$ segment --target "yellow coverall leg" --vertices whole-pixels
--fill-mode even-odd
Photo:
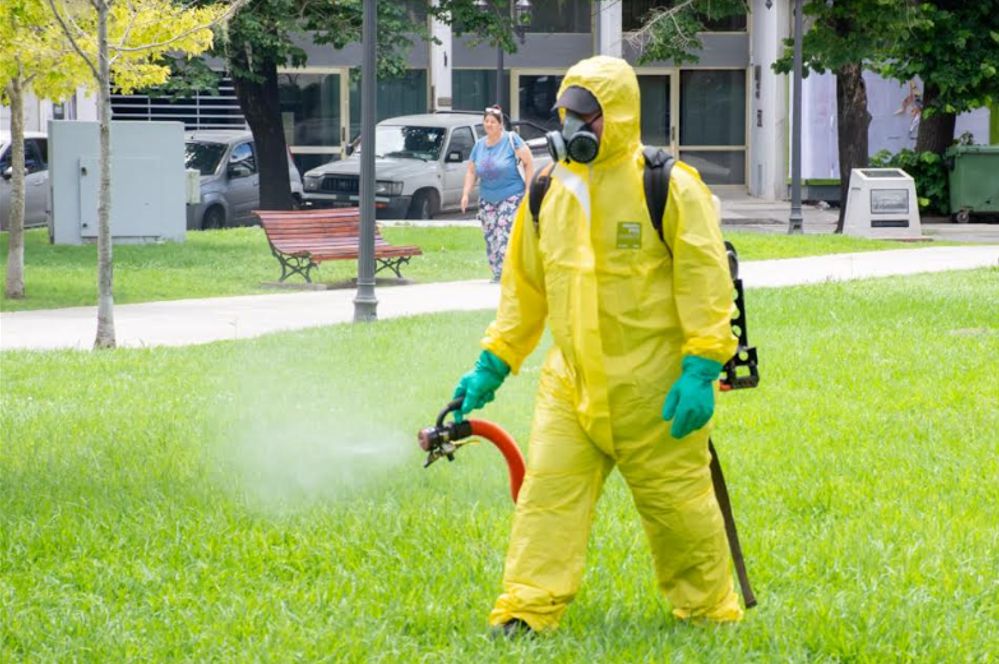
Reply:
[[[679,440],[669,437],[668,422],[651,420],[645,427],[628,426],[630,431],[639,432],[639,436],[615,441],[617,463],[630,488],[651,547],[659,586],[671,604],[673,614],[679,619],[702,618],[717,622],[739,621],[743,614],[733,583],[730,554],[723,521],[710,478],[708,442],[710,425]]]
[[[500,625],[514,618],[522,619],[536,631],[554,629],[577,592],[583,574],[588,540],[596,503],[606,478],[613,466],[613,460],[592,443],[577,421],[573,388],[552,367],[549,360],[542,370],[530,442],[527,469],[516,508],[503,579],[503,591],[489,617],[490,625]]]

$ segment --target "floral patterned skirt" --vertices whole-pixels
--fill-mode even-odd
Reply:
[[[487,257],[493,273],[493,280],[498,282],[502,271],[503,263],[515,213],[523,197],[523,193],[513,195],[497,203],[493,203],[480,199],[479,204],[478,219],[482,227],[486,246]]]

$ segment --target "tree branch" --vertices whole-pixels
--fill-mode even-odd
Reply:
[[[99,79],[99,74],[96,66],[78,44],[69,27],[66,22],[60,14],[55,5],[53,0],[46,0],[56,19],[74,50],[82,59],[94,75],[95,79]]]
[[[130,15],[128,24],[123,32],[122,36],[117,46],[112,49],[116,54],[109,59],[111,64],[115,63],[121,55],[121,50],[127,42],[133,28],[138,17],[138,12],[131,1],[132,0],[128,0],[127,4],[129,9]]]
[[[683,48],[687,48],[693,41],[683,31],[676,18],[677,15],[698,0],[684,0],[668,9],[654,9],[652,18],[638,30],[627,35],[626,41],[638,51],[642,51],[647,44],[654,39],[654,35],[660,23],[668,20],[672,22]]]
[[[248,0],[233,0],[226,11],[217,18],[207,23],[195,26],[169,39],[160,42],[132,47],[119,46],[115,50],[122,53],[138,52],[167,47],[183,39],[192,34],[202,30],[209,29],[231,18],[233,14],[247,4]]]

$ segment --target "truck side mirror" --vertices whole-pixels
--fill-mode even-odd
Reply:
[[[11,180],[13,171],[12,166],[8,166],[7,168],[3,170],[2,175],[3,179],[6,180]]]

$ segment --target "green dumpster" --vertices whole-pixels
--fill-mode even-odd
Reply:
[[[969,220],[970,213],[981,212],[999,212],[999,145],[986,146],[980,145],[959,145],[951,148],[948,152],[950,208],[958,222],[965,223]]]

